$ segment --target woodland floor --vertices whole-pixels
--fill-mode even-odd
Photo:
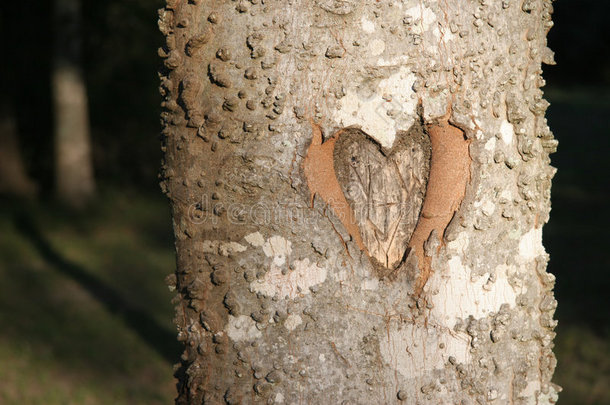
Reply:
[[[59,404],[132,404],[151,405],[172,403],[175,389],[171,366],[180,353],[171,321],[172,317],[171,294],[162,280],[175,266],[169,208],[162,195],[130,195],[108,190],[88,213],[75,217],[55,206],[39,204],[27,207],[1,204],[0,224],[0,404]]]
[[[41,202],[28,204],[0,200],[0,403],[8,405],[53,404],[171,404],[175,390],[171,366],[180,353],[172,323],[171,294],[162,281],[175,268],[169,208],[161,193],[138,193],[106,189],[88,212],[75,216],[50,203]],[[610,285],[610,258],[608,254],[610,215],[608,211],[610,158],[600,156],[610,151],[610,95],[606,90],[580,89],[547,92],[552,102],[548,115],[550,125],[560,142],[559,152],[552,156],[554,165],[560,169],[554,180],[552,221],[545,227],[545,244],[551,256],[549,270],[557,276],[556,294],[559,304],[556,317],[559,321],[556,349],[559,364],[554,381],[564,388],[559,404],[610,404],[610,315],[607,298]]]

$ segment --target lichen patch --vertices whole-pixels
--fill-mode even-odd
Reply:
[[[422,34],[429,29],[432,24],[436,21],[436,16],[433,10],[428,7],[422,7],[421,5],[417,5],[410,8],[405,11],[405,15],[412,18],[413,22],[414,28],[420,34]]]
[[[244,246],[236,242],[227,242],[216,240],[204,240],[202,243],[202,248],[203,252],[208,253],[219,254],[226,257],[231,254],[244,252],[246,250],[246,246]]]
[[[261,337],[262,335],[260,331],[256,327],[254,320],[250,316],[242,315],[236,317],[229,315],[229,321],[226,330],[228,337],[236,342],[248,341],[252,341]]]
[[[417,100],[411,97],[414,93],[412,88],[416,78],[415,74],[405,67],[401,67],[396,73],[380,81],[370,97],[365,97],[361,88],[348,88],[345,96],[341,98],[339,106],[335,113],[334,119],[339,127],[358,126],[365,132],[386,148],[391,148],[394,142],[397,131],[408,130],[413,123],[417,104]]]
[[[272,263],[271,269],[263,278],[253,281],[250,285],[250,291],[259,294],[269,297],[277,296],[281,299],[288,298],[293,299],[301,295],[305,295],[310,293],[310,288],[325,281],[328,273],[327,269],[309,261],[310,259],[306,258],[302,260],[296,260],[293,264],[294,270],[283,273],[281,268]]]
[[[378,56],[382,54],[385,50],[386,45],[384,41],[380,39],[375,39],[370,42],[368,49],[369,48],[370,55],[377,56]]]
[[[505,120],[503,120],[500,125],[500,132],[502,141],[507,145],[510,145],[512,142],[514,134],[514,129],[512,124]]]
[[[302,324],[302,319],[299,315],[293,314],[292,314],[288,316],[284,322],[284,326],[287,330],[292,331],[301,324]]]
[[[276,235],[269,238],[263,245],[263,251],[267,257],[272,257],[275,266],[281,266],[285,264],[288,256],[289,256],[292,250],[291,247],[291,242],[287,240],[281,236]]]
[[[484,148],[488,151],[492,151],[495,150],[496,144],[496,138],[490,138],[485,144]]]
[[[472,316],[476,319],[484,317],[500,309],[501,305],[506,303],[513,307],[515,306],[517,294],[514,289],[509,283],[508,266],[498,266],[495,270],[495,282],[489,283],[489,275],[478,276],[473,280],[473,275],[470,268],[464,265],[457,255],[448,260],[448,272],[434,272],[424,290],[438,292],[438,294],[430,295],[429,299],[433,306],[430,317],[440,323],[451,328],[460,320]]]
[[[530,260],[534,259],[539,256],[545,254],[545,251],[542,242],[542,228],[532,228],[531,230],[524,234],[521,238],[519,245],[519,253],[521,257],[526,260]]]
[[[370,20],[364,16],[363,16],[361,20],[361,25],[364,32],[369,33],[373,33],[375,30],[375,24]]]
[[[265,244],[265,240],[263,236],[259,231],[246,235],[244,239],[250,244],[255,247],[261,247]]]
[[[380,341],[380,350],[383,360],[394,370],[398,371],[403,377],[412,378],[427,374],[432,370],[443,369],[451,357],[455,358],[459,363],[468,363],[469,357],[470,337],[464,333],[449,333],[443,328],[436,329],[430,326],[426,327],[411,324],[403,325],[393,322],[385,338]]]

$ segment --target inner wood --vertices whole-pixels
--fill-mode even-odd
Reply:
[[[417,224],[423,204],[430,167],[430,142],[422,127],[416,123],[408,132],[399,132],[393,148],[386,150],[359,128],[346,128],[341,134],[334,147],[334,162],[337,178],[351,209],[362,239],[370,257],[375,265],[386,271],[396,269],[404,259],[411,236]]]

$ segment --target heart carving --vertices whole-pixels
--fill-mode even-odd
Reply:
[[[405,258],[410,239],[417,225],[424,200],[430,169],[430,140],[419,123],[415,123],[408,132],[398,132],[392,149],[386,150],[375,140],[358,128],[345,128],[336,141],[333,154],[334,166],[336,177],[353,214],[352,219],[359,231],[360,236],[369,256],[376,265],[391,271],[397,268]]]

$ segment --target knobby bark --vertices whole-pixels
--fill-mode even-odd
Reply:
[[[178,270],[167,281],[176,291],[176,325],[185,349],[178,367],[178,404],[257,403],[316,404],[427,403],[555,403],[559,388],[550,382],[555,366],[553,276],[545,271],[548,258],[542,246],[542,225],[548,220],[550,183],[555,171],[548,158],[557,146],[543,116],[548,105],[542,95],[541,63],[554,63],[545,39],[551,23],[552,4],[548,0],[359,2],[354,0],[230,1],[168,0],[158,22],[167,42],[158,51],[164,59],[161,80],[164,163],[161,184],[172,204]]]
[[[95,190],[90,134],[87,91],[81,64],[81,19],[80,0],[55,0],[55,13],[54,17],[56,38],[51,82],[54,112],[55,177],[56,193],[59,199],[73,207],[81,207],[93,197]]]

